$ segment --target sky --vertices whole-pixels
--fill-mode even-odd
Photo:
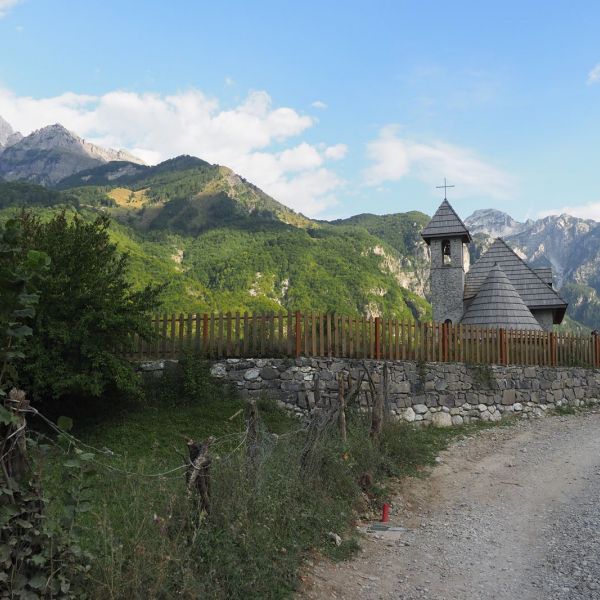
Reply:
[[[92,142],[132,151],[150,164],[184,153],[230,167],[280,201],[309,216],[330,219],[368,212],[380,214],[418,210],[432,214],[445,195],[437,186],[449,181],[448,198],[463,219],[479,208],[499,208],[519,220],[563,212],[600,221],[600,1],[360,1],[356,0],[300,1],[78,0],[0,0],[0,115],[24,134],[57,121]]]

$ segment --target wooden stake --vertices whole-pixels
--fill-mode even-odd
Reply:
[[[186,478],[188,493],[191,498],[195,496],[198,503],[199,513],[205,512],[206,514],[210,514],[210,467],[212,460],[208,453],[210,445],[215,441],[215,437],[211,436],[203,442],[188,441],[188,449],[190,462],[186,474]]]
[[[347,438],[346,417],[345,413],[346,403],[344,393],[345,393],[344,386],[344,377],[341,371],[338,375],[338,424],[341,438],[343,443],[346,444]]]

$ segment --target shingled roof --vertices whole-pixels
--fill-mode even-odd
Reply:
[[[440,238],[462,236],[465,242],[471,242],[471,237],[469,231],[452,207],[449,202],[445,199],[440,206],[430,221],[421,233],[422,238],[428,243],[433,238]]]
[[[475,297],[466,310],[461,321],[462,324],[474,325],[484,327],[498,327],[508,329],[542,330],[542,328],[506,275],[497,264],[490,269],[486,278],[480,287]]]
[[[464,295],[465,300],[475,296],[486,279],[492,267],[497,263],[526,305],[530,310],[547,308],[555,311],[555,322],[560,322],[568,305],[550,285],[546,282],[513,251],[502,238],[497,238],[489,248],[471,267],[466,276]]]

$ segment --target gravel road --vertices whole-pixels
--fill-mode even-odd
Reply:
[[[361,555],[349,562],[334,564],[322,562],[312,568],[301,596],[308,599],[349,598],[409,600],[464,600],[487,599],[510,600],[565,600],[600,599],[600,412],[587,411],[575,416],[556,416],[521,422],[513,426],[490,429],[456,442],[440,456],[440,461],[428,478],[405,480],[395,501],[391,521],[399,530],[366,534]]]

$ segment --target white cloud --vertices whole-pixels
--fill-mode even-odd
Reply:
[[[399,136],[397,126],[390,125],[381,129],[378,138],[367,144],[367,155],[372,164],[363,173],[366,184],[377,186],[387,181],[397,181],[405,177],[414,177],[432,186],[439,185],[444,176],[448,177],[451,183],[457,186],[457,195],[471,195],[476,194],[503,199],[510,195],[514,182],[510,175],[488,164],[467,149],[441,141],[423,143]]]
[[[235,80],[230,77],[225,77],[225,84],[228,86],[234,86],[236,82],[235,81]]]
[[[588,74],[587,83],[589,85],[600,83],[600,63],[598,63],[592,68]]]
[[[279,200],[308,215],[315,215],[335,203],[333,194],[344,182],[326,166],[326,161],[342,159],[347,148],[342,144],[330,145],[312,145],[305,142],[289,143],[315,125],[316,120],[289,107],[275,107],[269,95],[263,91],[250,92],[237,106],[222,108],[218,101],[195,89],[170,95],[113,91],[100,96],[65,93],[60,96],[38,99],[16,95],[8,90],[0,88],[0,114],[17,130],[25,134],[56,121],[91,141],[105,146],[127,149],[152,164],[180,154],[190,154],[211,162],[228,166]],[[271,148],[276,144],[284,146],[276,151]]]
[[[539,217],[541,218],[552,215],[560,215],[565,214],[584,219],[591,219],[596,221],[600,221],[600,201],[580,205],[564,206],[560,208],[539,212]]]
[[[345,144],[335,144],[337,145],[330,146],[326,148],[324,153],[326,157],[332,160],[340,160],[344,158],[347,154],[348,148]]]
[[[8,12],[8,11],[20,2],[22,1],[20,0],[0,0],[0,18],[4,17]]]
[[[315,101],[311,103],[311,105],[314,109],[315,108],[323,110],[327,108],[328,106],[325,102],[318,100]]]

